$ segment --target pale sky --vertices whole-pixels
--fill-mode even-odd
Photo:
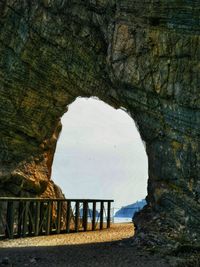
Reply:
[[[77,198],[114,199],[115,202],[114,207],[119,208],[127,204],[131,204],[138,200],[140,200],[146,196],[147,192],[148,164],[145,149],[133,120],[125,111],[115,109],[101,101],[93,98],[79,98],[70,105],[67,114],[66,112],[62,119],[63,128],[58,142],[53,165],[52,180],[62,188],[66,198]]]

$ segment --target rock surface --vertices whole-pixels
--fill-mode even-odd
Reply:
[[[67,110],[67,106],[78,97],[98,97],[115,108],[124,107],[137,124],[140,134],[145,143],[149,162],[148,205],[133,219],[137,225],[136,241],[139,245],[151,241],[151,245],[155,245],[200,244],[200,124],[200,74],[200,14],[199,1],[175,0],[118,0],[44,0],[38,1],[0,0],[0,168],[0,195],[33,196],[49,195],[47,187],[54,190],[51,184],[51,167],[58,137],[61,130],[60,118]]]

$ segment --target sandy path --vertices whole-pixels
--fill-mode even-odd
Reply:
[[[145,252],[138,251],[135,247],[131,246],[129,242],[124,242],[121,240],[133,237],[133,225],[129,223],[127,224],[115,224],[109,229],[101,231],[76,233],[37,237],[2,241],[0,243],[0,266],[20,267],[24,266],[51,267],[80,267],[98,266],[121,267],[131,266],[140,267],[165,267],[170,266],[165,259],[161,259],[155,255],[150,255]]]
[[[65,234],[46,236],[23,238],[18,239],[1,241],[0,244],[0,248],[17,247],[49,246],[64,245],[84,244],[93,243],[97,243],[115,241],[120,240],[125,238],[129,238],[133,236],[133,225],[132,223],[129,223],[125,224],[113,224],[111,228],[109,229],[105,229],[102,231],[81,232],[77,233]]]

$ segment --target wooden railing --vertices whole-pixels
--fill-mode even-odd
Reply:
[[[32,236],[55,234],[85,231],[91,230],[92,231],[99,229],[100,230],[110,227],[111,219],[111,204],[113,200],[78,199],[56,199],[22,198],[0,198],[0,239],[10,238]]]

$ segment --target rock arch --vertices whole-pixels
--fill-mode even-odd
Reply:
[[[52,161],[58,135],[61,129],[60,118],[66,110],[66,106],[78,96],[88,97],[95,96],[114,107],[124,107],[131,114],[138,126],[142,138],[145,142],[149,163],[148,206],[134,219],[138,227],[135,241],[160,245],[168,243],[191,242],[199,244],[200,240],[199,220],[200,216],[200,170],[199,135],[200,122],[199,101],[200,97],[199,82],[200,32],[198,2],[160,0],[148,2],[122,0],[118,1],[110,0],[70,0],[16,1],[0,0],[0,7],[0,128],[0,187],[1,195],[41,195],[49,190],[53,192],[55,187],[49,185]]]

